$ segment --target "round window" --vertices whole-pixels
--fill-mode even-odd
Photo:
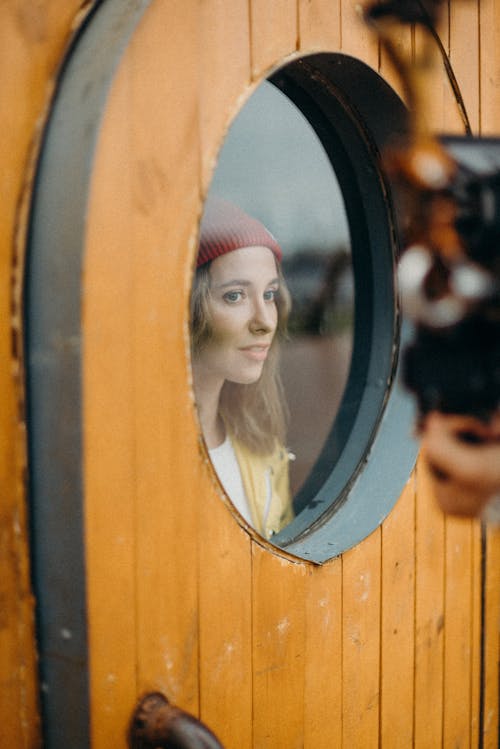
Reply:
[[[243,370],[219,371],[218,398],[222,388],[220,428],[210,431],[200,418],[213,465],[231,501],[251,528],[291,553],[320,563],[356,544],[382,522],[398,497],[412,467],[417,449],[411,437],[413,406],[398,386],[397,369],[402,332],[394,276],[397,248],[389,182],[381,167],[380,152],[388,141],[405,131],[406,110],[395,93],[372,68],[346,55],[324,53],[297,59],[280,69],[258,87],[233,122],[221,150],[202,219],[195,289],[204,270],[216,304],[217,289],[221,287],[220,302],[240,327],[233,342],[244,351]],[[196,346],[193,355],[195,397],[204,412],[214,362],[210,355],[228,332],[217,326],[219,307],[208,310],[214,327],[200,355]],[[249,388],[266,390],[265,380],[274,366],[284,387],[281,408],[288,413],[285,432],[272,421],[265,395],[252,412],[243,393]],[[284,331],[283,305],[277,304],[276,320],[256,327],[252,293],[264,299],[285,293],[292,299]],[[254,278],[256,265],[267,260],[249,256],[249,266],[236,264],[241,252],[224,259],[220,255],[254,245],[265,245],[269,262],[267,277]],[[271,457],[276,444],[286,456],[289,490],[279,489],[260,477],[281,471]],[[246,435],[248,424],[259,420],[258,409],[264,412],[264,434]],[[268,362],[265,347],[279,337],[279,361]],[[278,264],[280,289],[273,288]],[[273,496],[280,491],[288,492],[286,499]]]

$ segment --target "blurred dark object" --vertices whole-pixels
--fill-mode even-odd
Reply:
[[[434,24],[438,19],[442,4],[442,0],[381,0],[370,5],[367,10],[366,14],[369,20],[377,20],[388,17],[396,17],[400,22],[407,23],[421,23],[425,24],[430,23]]]
[[[474,415],[485,420],[500,406],[500,139],[454,138],[441,138],[432,157],[439,163],[433,164],[431,158],[418,176],[409,176],[399,168],[399,186],[397,190],[400,209],[400,229],[404,248],[398,271],[403,311],[415,324],[415,339],[404,353],[403,368],[404,382],[416,395],[421,415],[433,410]]]
[[[442,13],[449,5],[442,0],[380,0],[368,4],[365,10],[366,22],[376,31],[380,43],[399,76],[411,116],[405,141],[393,144],[384,155],[385,168],[394,186],[396,222],[402,248],[398,271],[403,312],[415,325],[414,341],[403,354],[403,380],[416,396],[421,416],[432,410],[471,415],[487,420],[500,404],[500,139],[473,139],[463,98],[448,55],[437,30]],[[467,136],[437,139],[428,129],[426,118],[429,77],[436,65],[435,50],[440,54]],[[419,25],[423,36],[422,50],[411,57],[405,54],[398,43],[401,25]]]

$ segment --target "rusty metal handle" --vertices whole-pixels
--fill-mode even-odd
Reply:
[[[167,698],[161,692],[152,692],[142,697],[134,711],[129,729],[129,749],[225,749],[216,737],[203,723],[184,711],[170,704]]]

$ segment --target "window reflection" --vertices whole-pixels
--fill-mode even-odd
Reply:
[[[285,446],[286,438],[285,403],[279,368],[279,341],[285,334],[290,305],[290,300],[281,269],[282,251],[275,239],[261,223],[232,203],[212,195],[207,199],[201,226],[197,265],[191,296],[191,345],[194,394],[203,436],[216,472],[229,497],[244,519],[261,534],[268,538],[277,533],[293,519],[288,470],[289,456]]]
[[[220,154],[209,197],[221,196],[260,221],[274,236],[283,252],[282,268],[292,299],[287,340],[281,344],[281,371],[289,413],[285,445],[296,458],[289,464],[291,493],[297,494],[312,470],[334,421],[347,379],[352,350],[354,298],[349,232],[342,196],[334,171],[320,141],[309,123],[297,107],[272,84],[265,82],[254,93],[231,126]]]
[[[334,421],[346,383],[351,359],[353,331],[353,280],[350,254],[343,247],[330,253],[323,253],[312,250],[297,252],[284,260],[283,269],[293,301],[289,324],[289,339],[282,349],[282,370],[284,387],[290,407],[288,440],[296,456],[290,471],[291,490],[294,495],[301,489],[319,454]]]

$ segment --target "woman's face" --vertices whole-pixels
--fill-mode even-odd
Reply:
[[[225,380],[241,384],[251,384],[259,379],[277,327],[278,313],[275,298],[279,288],[279,282],[275,258],[271,250],[260,245],[238,249],[213,260],[210,267],[210,287],[209,304],[211,337],[197,354],[194,364],[199,375],[215,384],[222,385]]]

